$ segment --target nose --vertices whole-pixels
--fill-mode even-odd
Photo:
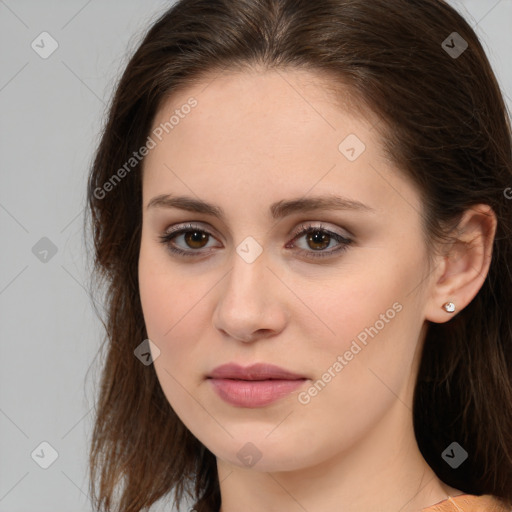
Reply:
[[[268,262],[264,251],[255,261],[248,263],[236,253],[233,258],[233,267],[218,288],[218,299],[213,316],[213,326],[225,336],[248,343],[261,338],[267,338],[277,335],[284,329],[289,317],[286,302],[286,289],[268,266]]]

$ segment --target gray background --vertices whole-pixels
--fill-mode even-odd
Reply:
[[[1,164],[0,225],[3,251],[0,272],[0,366],[0,512],[67,512],[92,510],[88,497],[87,453],[93,418],[94,386],[100,376],[94,371],[88,371],[98,350],[103,333],[84,288],[88,280],[82,231],[87,171],[98,139],[106,106],[116,80],[147,27],[172,2],[132,0],[122,2],[91,0],[70,1],[0,0],[1,71],[0,76],[0,160]],[[512,110],[512,71],[510,52],[512,48],[512,0],[451,1],[477,30],[497,74],[508,104]],[[44,60],[30,45],[45,30],[59,43],[57,50]],[[39,444],[47,441],[58,453],[57,459],[45,470],[35,462],[49,461],[50,451]],[[50,239],[57,252],[53,254],[44,238]],[[47,38],[39,52],[51,47]]]

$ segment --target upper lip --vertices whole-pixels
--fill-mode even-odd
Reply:
[[[267,380],[271,379],[290,380],[306,379],[305,376],[293,373],[274,365],[265,363],[258,363],[245,367],[239,365],[234,363],[229,363],[217,367],[207,375],[208,378],[219,378],[245,380]]]

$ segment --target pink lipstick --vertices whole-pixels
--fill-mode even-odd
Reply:
[[[308,380],[305,376],[293,373],[271,364],[259,363],[244,367],[232,363],[216,367],[207,377],[217,394],[226,402],[239,407],[263,407],[287,395],[304,384]]]

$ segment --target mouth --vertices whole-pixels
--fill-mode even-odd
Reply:
[[[233,363],[215,368],[207,377],[218,396],[232,406],[253,408],[266,406],[284,397],[303,385],[308,378],[273,365],[261,363],[244,368]]]

